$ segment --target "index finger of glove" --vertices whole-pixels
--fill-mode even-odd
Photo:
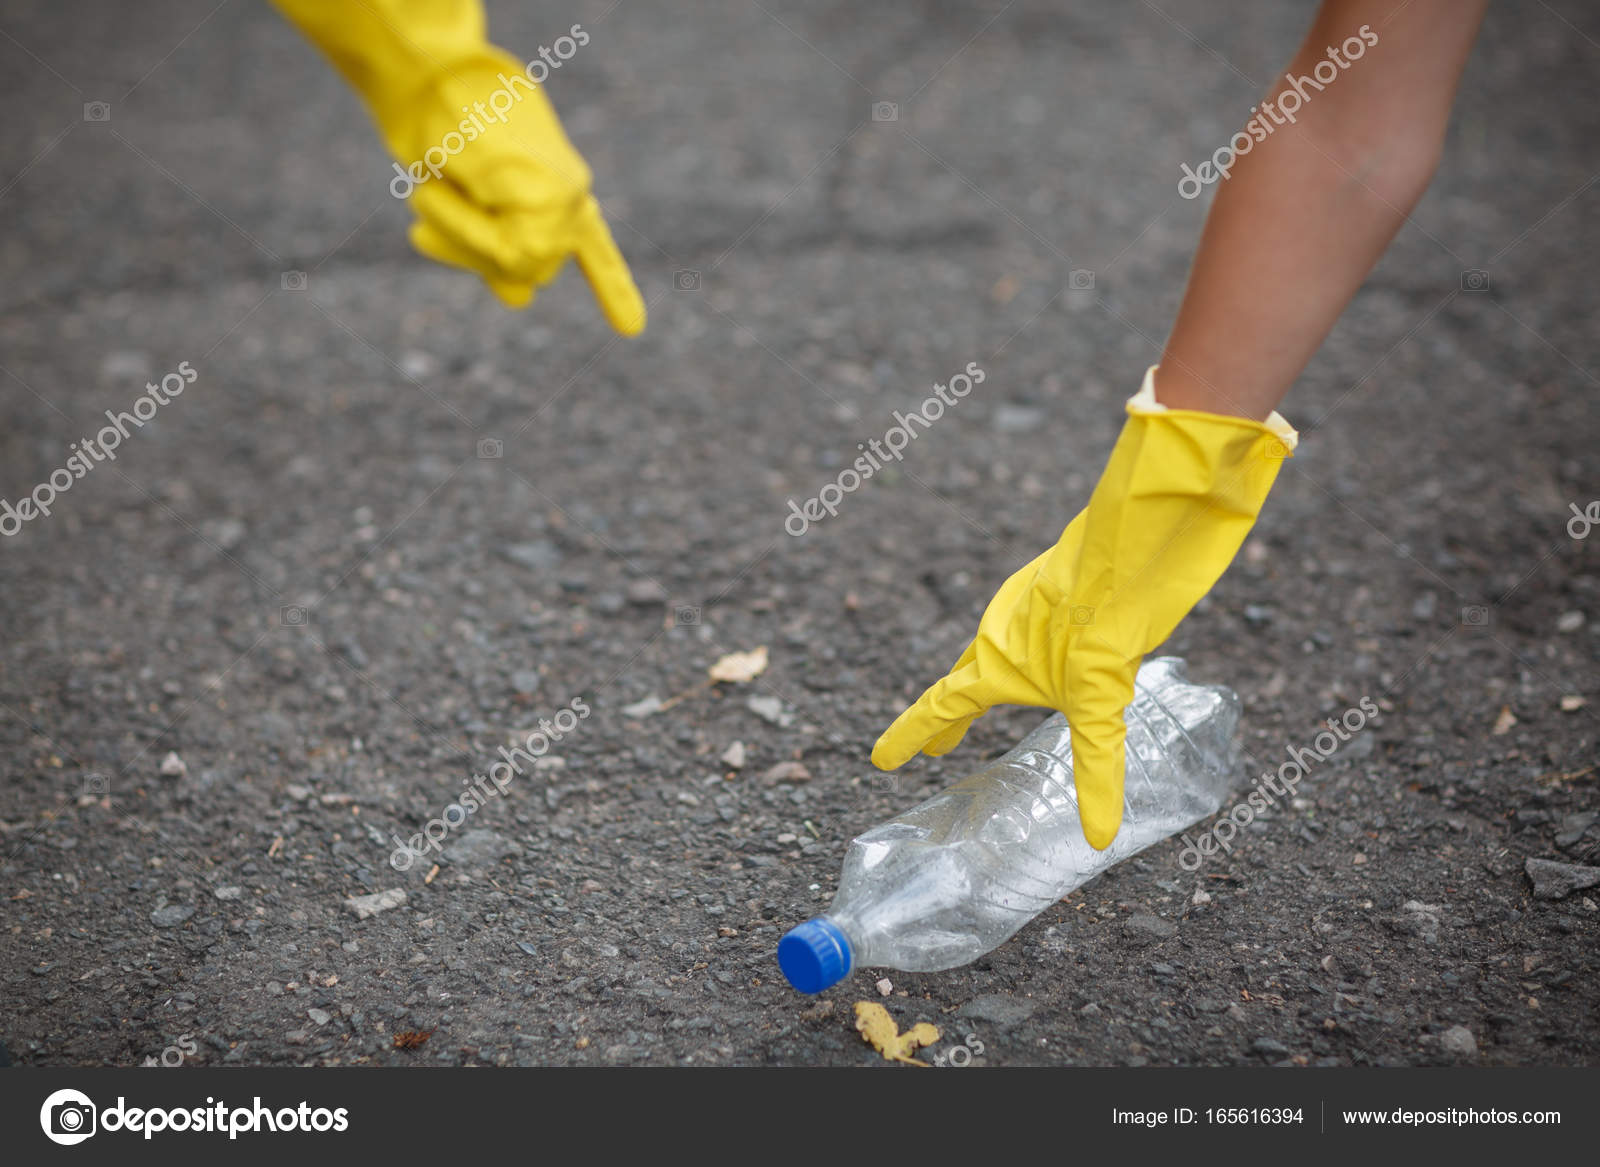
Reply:
[[[575,245],[576,257],[607,320],[618,333],[627,336],[637,335],[646,326],[646,308],[625,260],[617,246],[596,199],[590,196],[579,213]]]
[[[915,703],[901,713],[875,744],[871,759],[874,765],[883,770],[896,769],[932,743],[944,746],[943,753],[954,747],[973,720],[987,712],[992,703],[984,700],[978,693],[980,682],[975,663],[969,663],[930,686]]]

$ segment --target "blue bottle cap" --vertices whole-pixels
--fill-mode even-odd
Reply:
[[[782,937],[778,945],[777,956],[782,972],[795,989],[808,994],[818,993],[847,977],[853,968],[853,958],[848,940],[843,932],[824,916],[799,924]]]

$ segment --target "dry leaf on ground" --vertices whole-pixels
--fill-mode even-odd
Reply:
[[[904,1033],[899,1032],[897,1024],[884,1007],[876,1002],[857,1002],[854,1007],[857,1031],[886,1059],[922,1066],[927,1065],[910,1055],[920,1047],[928,1046],[939,1040],[940,1031],[927,1022],[920,1023]]]
[[[709,671],[710,679],[714,682],[743,683],[752,680],[766,670],[768,662],[768,648],[764,644],[748,652],[736,652],[725,655],[712,665]]]

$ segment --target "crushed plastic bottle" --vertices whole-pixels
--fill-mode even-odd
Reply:
[[[1124,823],[1109,849],[1097,853],[1083,837],[1078,816],[1067,719],[1058,712],[988,767],[851,841],[838,892],[827,913],[791,929],[777,946],[780,966],[793,987],[818,993],[861,967],[888,967],[908,971],[937,971],[965,964],[1000,945],[1046,908],[1100,872],[1221,809],[1234,780],[1239,699],[1227,688],[1190,684],[1181,658],[1149,659],[1137,673],[1135,698],[1127,712]]]

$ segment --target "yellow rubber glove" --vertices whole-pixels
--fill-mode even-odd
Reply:
[[[477,272],[505,305],[522,308],[533,300],[536,288],[553,280],[568,258],[576,258],[611,326],[624,335],[637,334],[645,325],[644,304],[590,189],[591,172],[566,137],[541,87],[531,81],[523,63],[487,42],[484,14],[478,0],[272,0],[283,15],[324,52],[364,100],[396,165],[390,193],[409,199],[418,219],[409,232],[414,248],[431,259]]]
[[[1142,658],[1161,643],[1228,567],[1252,526],[1284,460],[1291,456],[1299,435],[1275,412],[1265,424],[1245,418],[1169,409],[1155,401],[1153,367],[1127,406],[1128,419],[1086,508],[1067,527],[1057,545],[1009,578],[985,610],[976,637],[947,675],[927,690],[878,740],[871,759],[881,769],[895,769],[920,752],[938,756],[956,747],[973,721],[1000,703],[1047,707],[1065,712],[1071,727],[1075,782],[1084,837],[1102,851],[1114,840],[1123,816],[1125,709],[1133,697],[1135,675]]]

